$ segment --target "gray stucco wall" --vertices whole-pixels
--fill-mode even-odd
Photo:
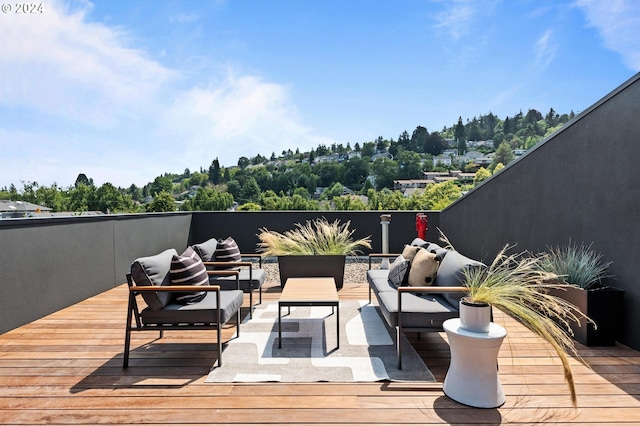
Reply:
[[[593,244],[593,249],[602,253],[605,259],[613,262],[611,272],[618,278],[608,283],[625,290],[625,325],[618,338],[623,343],[640,350],[640,335],[636,331],[640,325],[640,284],[637,277],[637,255],[640,245],[640,227],[637,222],[640,215],[640,175],[637,170],[640,157],[640,74],[637,74],[517,161],[510,165],[441,213],[440,221],[444,231],[459,250],[472,257],[490,259],[506,244],[517,244],[516,251],[544,251],[548,246],[565,245],[571,242]]]
[[[170,247],[186,248],[191,218],[190,214],[174,214],[170,215],[146,215],[110,216],[102,218],[88,217],[43,219],[0,220],[0,239],[2,246],[0,253],[0,333],[30,322],[126,282],[125,275],[135,257],[156,253]]]
[[[172,247],[181,252],[189,245],[211,238],[235,237],[244,252],[255,252],[257,240],[256,234],[261,227],[282,231],[292,228],[293,224],[323,216],[332,221],[339,218],[343,223],[351,219],[351,228],[356,230],[355,238],[372,235],[374,251],[381,251],[381,236],[380,215],[384,212],[212,212],[112,215],[101,217],[71,217],[43,219],[20,219],[0,221],[0,240],[3,246],[0,252],[0,333],[10,330],[124,283],[131,264],[138,257],[152,255]],[[392,222],[390,226],[390,251],[398,251],[415,237],[415,212],[392,212]],[[429,212],[430,230],[435,238],[439,212]]]
[[[285,212],[271,211],[263,212],[194,212],[190,240],[191,244],[202,242],[210,238],[224,238],[230,235],[236,240],[242,252],[251,253],[257,251],[258,235],[260,228],[282,232],[294,228],[296,223],[304,224],[309,220],[324,217],[330,222],[338,220],[342,223],[351,222],[350,229],[354,229],[354,238],[361,238],[371,235],[373,252],[382,252],[381,240],[382,229],[380,216],[387,213],[391,214],[391,222],[389,226],[389,252],[398,252],[417,235],[415,228],[416,211],[289,211]],[[440,212],[428,211],[429,229],[427,237],[435,241],[438,237],[437,228],[439,224]],[[368,254],[370,250],[363,250],[363,254]]]

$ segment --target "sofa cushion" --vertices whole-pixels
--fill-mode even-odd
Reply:
[[[180,255],[173,255],[171,263],[170,276],[172,285],[192,285],[197,286],[208,285],[209,279],[206,268],[198,254],[190,247],[189,247]],[[199,302],[206,296],[206,292],[174,292],[173,295],[175,301],[180,304],[191,304]]]
[[[412,241],[410,244],[411,246],[422,247],[427,247],[430,243],[418,237],[413,240]]]
[[[238,262],[242,260],[240,251],[238,245],[232,237],[228,237],[222,241],[222,239],[218,240],[217,245],[215,251],[214,261],[219,262]],[[215,269],[240,269],[239,267],[235,266],[226,267],[224,266],[216,266]]]
[[[388,276],[388,278],[395,287],[406,285],[408,280],[408,275],[411,263],[411,262],[401,255],[399,255],[390,266]]]
[[[209,262],[214,260],[216,249],[218,242],[216,238],[212,238],[206,241],[192,246],[194,250],[204,262]]]
[[[381,292],[391,292],[397,296],[397,290],[388,278],[389,270],[383,269],[369,269],[366,274],[367,280],[370,286],[374,291],[377,294]]]
[[[425,248],[428,252],[435,254],[442,260],[445,256],[450,250],[443,248],[437,244],[433,243],[429,243]]]
[[[427,328],[442,329],[442,324],[445,320],[458,317],[458,309],[447,302],[445,298],[440,295],[428,294],[417,295],[410,293],[404,293],[402,296],[402,321],[403,327],[410,328]],[[390,326],[394,327],[398,325],[398,296],[397,292],[382,292],[378,294],[379,304],[385,318]]]
[[[152,256],[138,258],[131,264],[131,275],[136,284],[142,286],[170,286],[171,282],[169,274],[172,257],[177,254],[176,249],[169,249]],[[160,310],[169,303],[171,296],[171,292],[142,292],[143,298],[151,310]]]
[[[441,262],[438,272],[436,283],[437,286],[463,286],[465,279],[465,270],[470,268],[479,267],[484,267],[485,265],[478,261],[468,258],[456,251],[450,251]],[[458,306],[460,298],[464,296],[464,293],[445,293],[445,297],[450,304]]]
[[[439,259],[435,254],[428,252],[425,248],[420,248],[413,259],[411,265],[408,276],[408,282],[409,286],[430,286],[434,284],[439,267]]]

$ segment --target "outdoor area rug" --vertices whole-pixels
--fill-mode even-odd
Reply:
[[[252,319],[246,318],[241,327],[240,337],[232,339],[223,351],[223,365],[212,369],[206,381],[210,383],[247,382],[365,382],[388,381],[435,381],[434,377],[403,335],[404,345],[403,370],[398,370],[394,340],[395,330],[387,326],[376,307],[364,301],[340,301],[340,348],[336,350],[336,316],[331,314],[331,307],[291,307],[291,315],[287,314],[287,308],[282,308],[282,348],[278,348],[278,302],[266,303],[257,306]]]

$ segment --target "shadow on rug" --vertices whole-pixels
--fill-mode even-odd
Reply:
[[[404,348],[403,369],[398,371],[394,339],[395,331],[387,326],[376,307],[363,301],[340,301],[340,348],[336,350],[336,318],[329,307],[292,307],[289,316],[286,308],[282,308],[282,348],[278,348],[277,302],[259,305],[254,312],[253,319],[246,318],[241,327],[240,337],[232,339],[224,350],[223,367],[215,367],[205,381],[211,383],[246,382],[365,382],[388,381],[435,381],[434,377],[404,336]]]

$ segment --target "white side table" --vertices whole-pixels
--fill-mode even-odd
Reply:
[[[475,333],[460,328],[460,320],[457,318],[444,321],[443,326],[449,341],[451,356],[450,366],[444,381],[443,391],[449,398],[466,405],[481,408],[495,408],[504,404],[505,396],[497,373],[497,356],[501,345],[507,333],[503,327],[492,322],[488,333]]]

